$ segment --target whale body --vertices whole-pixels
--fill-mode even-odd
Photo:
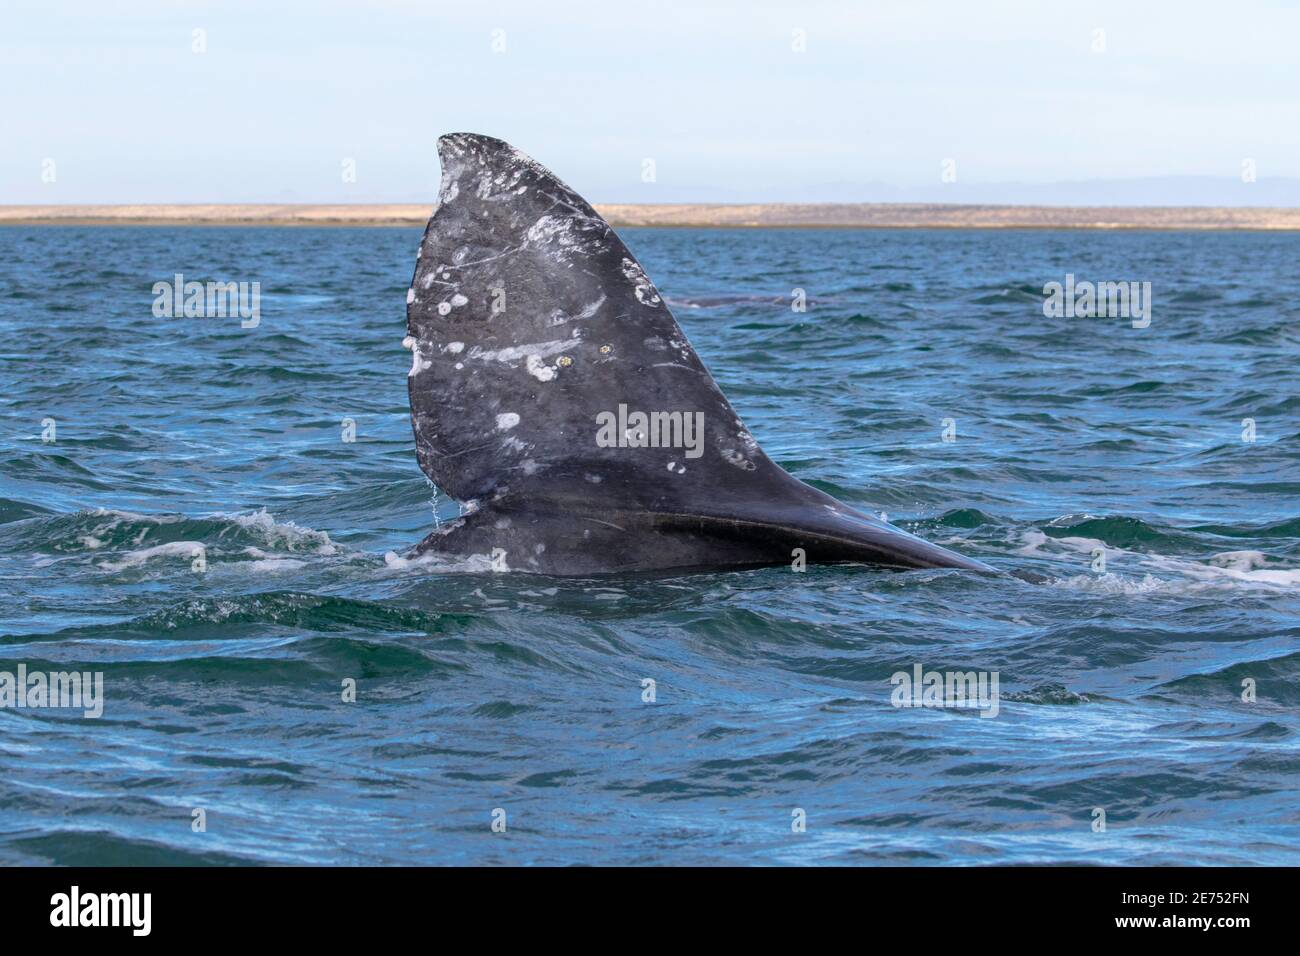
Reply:
[[[768,458],[723,395],[640,264],[600,214],[548,170],[501,139],[456,132],[439,138],[442,173],[439,201],[425,230],[407,303],[407,345],[413,352],[408,384],[418,464],[435,485],[464,504],[464,514],[429,533],[413,553],[485,558],[495,570],[571,575],[854,561],[889,568],[953,568],[992,572],[989,566],[918,538],[799,481]]]

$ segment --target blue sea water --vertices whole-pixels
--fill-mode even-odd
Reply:
[[[0,708],[0,861],[8,863],[1012,864],[1017,863],[1295,864],[1300,861],[1300,238],[1294,234],[1012,231],[624,230],[706,363],[768,454],[792,473],[854,505],[1000,568],[1042,573],[1042,585],[944,570],[900,573],[843,565],[573,581],[410,565],[399,556],[458,505],[430,487],[416,465],[408,416],[404,311],[418,229],[1,228],[0,671],[102,671],[103,717],[58,710]],[[154,318],[152,285],[179,272],[191,279],[261,281],[261,324],[244,330],[237,319]],[[1065,278],[1152,282],[1151,323],[1043,316],[1043,284]],[[999,714],[891,706],[891,674],[922,668],[999,674]],[[793,289],[807,290],[807,312],[791,311]]]

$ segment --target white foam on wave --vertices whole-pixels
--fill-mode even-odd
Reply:
[[[114,509],[94,508],[85,513],[90,517],[103,520],[98,522],[89,533],[78,536],[78,543],[88,550],[96,550],[104,545],[104,539],[124,523],[135,525],[144,525],[133,538],[133,544],[140,546],[153,527],[171,524],[184,520],[184,515],[170,514],[148,515]]]
[[[242,569],[258,572],[275,572],[300,568],[307,563],[299,559],[279,556],[267,552],[255,547],[246,547],[243,552],[256,560],[248,562],[240,562],[237,566]]]
[[[85,513],[92,518],[103,519],[89,533],[79,536],[78,541],[89,550],[102,547],[104,538],[124,523],[145,526],[136,537],[137,542],[143,539],[152,527],[169,525],[188,520],[213,520],[226,522],[253,531],[262,537],[263,543],[271,547],[281,546],[290,551],[310,549],[320,554],[331,555],[337,553],[337,548],[326,532],[303,527],[292,521],[278,521],[264,508],[251,512],[215,512],[194,519],[182,514],[144,514],[112,509],[96,508]]]
[[[290,570],[302,567],[307,562],[284,554],[311,554],[328,557],[339,554],[339,549],[326,532],[303,527],[291,521],[278,521],[264,508],[254,512],[238,513],[217,512],[195,519],[175,514],[146,515],[100,508],[88,513],[93,517],[104,519],[89,534],[78,537],[79,543],[90,551],[104,547],[102,538],[124,523],[142,526],[131,542],[136,547],[97,564],[105,571],[116,572],[141,566],[157,559],[174,560],[178,558],[189,560],[202,553],[210,568],[214,565],[244,569],[255,573]],[[208,520],[224,523],[227,527],[217,529],[210,541],[190,540],[164,543],[148,547],[140,547],[149,532],[159,526],[175,524],[185,520]],[[267,550],[254,546],[244,547],[241,552],[255,560],[219,561],[221,540],[233,529],[249,530]]]
[[[1300,568],[1269,567],[1269,558],[1259,551],[1233,551],[1212,555],[1207,564],[1182,561],[1175,561],[1180,571],[1200,580],[1213,583],[1238,582],[1250,585],[1265,585],[1283,588],[1300,588]],[[1167,561],[1172,559],[1157,559]]]
[[[1248,571],[1265,567],[1268,558],[1261,552],[1257,551],[1241,550],[1243,551],[1224,552],[1213,556],[1209,561],[1213,566],[1227,570]]]
[[[1107,566],[1142,568],[1142,578],[1126,576],[1112,568],[1105,573],[1082,573],[1053,581],[1053,586],[1110,594],[1146,594],[1160,592],[1181,592],[1220,588],[1257,587],[1288,590],[1300,587],[1300,568],[1275,567],[1270,556],[1258,551],[1232,551],[1215,554],[1203,561],[1155,554],[1147,554],[1109,546],[1101,540],[1083,537],[1053,538],[1034,528],[1022,534],[1023,546],[1015,550],[1016,554],[1032,557],[1060,557],[1066,554],[1093,555],[1100,549],[1105,555]]]
[[[98,567],[111,572],[115,572],[142,565],[153,558],[164,557],[174,558],[179,557],[190,559],[196,551],[205,551],[204,543],[197,541],[180,541],[166,543],[147,548],[130,551],[123,554],[119,560],[101,562]]]
[[[255,531],[261,535],[265,544],[273,548],[281,546],[290,551],[311,550],[317,554],[329,556],[337,553],[338,549],[326,532],[300,526],[292,521],[279,522],[264,507],[253,513],[233,513],[215,512],[210,518],[229,521],[241,527]]]
[[[1052,537],[1037,529],[1032,529],[1022,534],[1021,539],[1025,544],[1014,551],[1015,554],[1034,557],[1049,557],[1057,555],[1062,551],[1092,555],[1097,550],[1104,551],[1108,560],[1131,553],[1122,549],[1113,547],[1098,539],[1077,536],[1059,537]]]
[[[1107,595],[1131,595],[1150,594],[1185,590],[1185,583],[1162,580],[1147,572],[1141,579],[1125,578],[1112,572],[1102,574],[1083,573],[1064,578],[1053,579],[1051,586],[1067,589]]]
[[[110,519],[104,527],[109,528],[114,528],[124,521],[135,523],[160,524],[170,524],[184,520],[184,516],[179,514],[144,514],[115,509],[108,509],[97,507],[86,512],[93,517]]]

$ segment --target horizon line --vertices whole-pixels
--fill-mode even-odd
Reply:
[[[1208,231],[1300,231],[1300,207],[1228,206],[1152,206],[889,202],[763,202],[595,203],[595,209],[613,227],[739,228],[941,228],[964,229],[1156,229]],[[117,226],[420,226],[427,222],[437,203],[213,203],[63,204],[0,204],[0,226],[39,225]]]

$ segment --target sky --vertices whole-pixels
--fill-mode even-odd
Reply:
[[[0,17],[0,203],[339,202],[433,203],[439,181],[436,138],[461,129],[508,139],[594,202],[902,201],[1300,205],[1300,0],[1099,0],[839,2],[624,2],[391,0],[287,2],[152,0],[3,0]]]

